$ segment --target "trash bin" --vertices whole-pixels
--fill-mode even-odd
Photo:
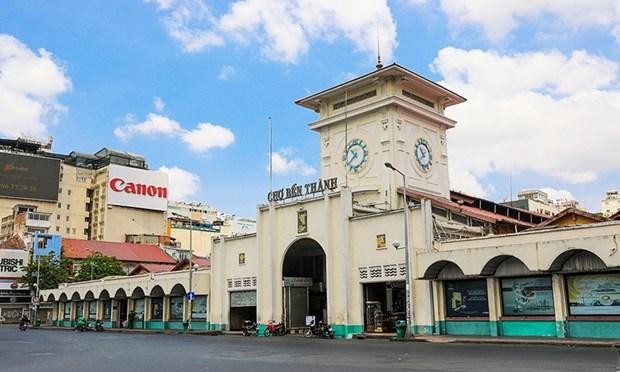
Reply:
[[[397,338],[401,339],[405,338],[407,324],[405,320],[397,320],[395,323]]]

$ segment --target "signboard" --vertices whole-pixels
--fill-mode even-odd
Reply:
[[[445,281],[446,301],[446,315],[449,317],[459,317],[474,316],[478,317],[489,316],[486,279],[480,280]]]
[[[109,167],[109,176],[107,188],[108,198],[108,204],[113,205],[124,206],[152,210],[164,211],[167,210],[169,190],[168,189],[168,175],[162,172],[132,168],[111,164]]]
[[[195,319],[206,319],[207,317],[207,296],[196,296],[195,300],[192,303],[192,318]]]
[[[620,315],[620,273],[606,273],[604,274],[574,275],[566,277],[570,315]]]
[[[256,291],[240,291],[230,292],[230,308],[237,307],[249,307],[256,306]]]
[[[282,284],[283,287],[311,287],[313,283],[313,279],[312,278],[302,277],[283,277]]]
[[[288,199],[297,198],[309,195],[313,195],[318,193],[322,193],[326,191],[334,191],[337,187],[337,177],[324,180],[320,179],[316,182],[308,183],[304,185],[293,184],[290,187],[272,191],[268,193],[267,197],[268,201],[272,202],[282,201]]]
[[[25,273],[24,268],[27,264],[27,258],[28,252],[23,250],[13,249],[0,249],[0,279],[9,279],[18,278],[22,277]]]
[[[195,298],[195,292],[192,291],[187,293],[187,298],[189,301],[193,301]]]
[[[503,310],[503,315],[554,315],[554,310],[551,277],[548,276],[544,277],[526,277],[501,279],[502,292]]]
[[[58,193],[60,169],[60,160],[42,157],[5,153],[0,153],[0,197],[5,197],[51,201],[58,201]]]

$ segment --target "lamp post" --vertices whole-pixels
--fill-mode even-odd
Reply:
[[[193,225],[191,211],[190,212],[190,216],[189,220],[190,224],[189,247],[189,286],[188,284],[189,289],[188,293],[192,293],[192,281],[193,265],[192,258],[193,254],[192,243],[192,237]],[[187,330],[192,332],[192,305],[193,299],[190,294],[188,297],[189,307],[189,313]]]
[[[406,318],[407,326],[405,336],[407,338],[413,337],[411,330],[411,289],[410,276],[409,245],[409,211],[407,203],[406,190],[406,178],[405,174],[395,167],[389,162],[385,162],[384,164],[387,168],[400,174],[403,179],[403,202],[404,224],[404,248],[405,252],[406,284]],[[397,243],[394,248],[398,248]]]

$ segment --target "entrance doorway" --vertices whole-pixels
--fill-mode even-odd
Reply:
[[[244,320],[249,320],[255,323],[257,318],[256,313],[256,290],[252,290],[248,291],[238,291],[230,292],[230,309],[229,330],[242,330]]]
[[[406,316],[406,298],[405,281],[396,281],[392,282],[368,283],[363,285],[364,292],[365,332],[395,332],[395,320],[405,320]]]
[[[287,327],[292,328],[304,327],[306,323],[306,316],[314,316],[316,321],[327,321],[326,260],[326,256],[321,246],[313,239],[304,238],[294,243],[288,250],[285,256],[283,266],[283,298],[284,320]]]

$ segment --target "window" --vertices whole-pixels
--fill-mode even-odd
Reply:
[[[134,321],[143,321],[144,319],[144,308],[145,304],[144,302],[144,298],[139,298],[141,299],[134,299],[134,307],[133,309],[135,313]]]
[[[83,316],[84,310],[84,302],[80,301],[82,302],[76,302],[76,307],[75,320],[81,316]]]
[[[488,317],[489,312],[488,307],[488,300],[486,279],[478,279],[474,280],[445,281],[445,286],[446,316],[451,317]]]
[[[107,300],[103,301],[103,320],[107,321],[111,320],[111,300]]]
[[[170,316],[170,320],[182,320],[183,318],[183,305],[184,297],[182,296],[178,296],[176,297],[170,297],[170,305],[169,310]]]
[[[506,278],[501,280],[502,300],[503,315],[508,316],[513,315],[517,316],[522,315],[554,315],[554,310],[553,295],[552,290],[551,277],[546,276],[542,277],[530,277]]]
[[[72,233],[75,234],[76,234],[76,228],[72,228]]]
[[[574,275],[566,276],[566,284],[568,295],[569,309],[570,315],[620,315],[620,273],[603,273],[597,274]]]
[[[67,194],[70,195],[71,195],[71,190],[69,190],[71,189],[67,190]]]
[[[163,312],[163,298],[159,297],[160,298],[151,298],[151,319],[154,320],[162,320]]]
[[[60,231],[60,227],[58,226],[57,225],[55,229],[57,233],[58,232]]]
[[[62,206],[62,205],[60,202],[57,204],[58,208],[61,208]]]
[[[67,210],[71,209],[70,208],[70,204],[67,204],[66,207]]]
[[[64,314],[63,319],[66,320],[71,320],[71,308],[72,302],[65,302],[64,305]]]
[[[67,227],[66,230],[66,234],[70,234],[70,228]]]
[[[62,192],[62,188],[59,187],[58,192],[60,195]]]
[[[66,221],[69,222],[70,218],[70,216],[66,216]]]
[[[57,220],[60,220],[61,216],[59,213],[57,216]]]
[[[467,224],[468,221],[467,216],[461,214],[455,213],[451,213],[451,220],[464,224]]]
[[[206,320],[207,316],[207,296],[196,296],[194,300],[192,302],[192,319],[201,319]]]
[[[90,301],[88,304],[88,319],[91,320],[96,320],[97,305],[97,301]]]

